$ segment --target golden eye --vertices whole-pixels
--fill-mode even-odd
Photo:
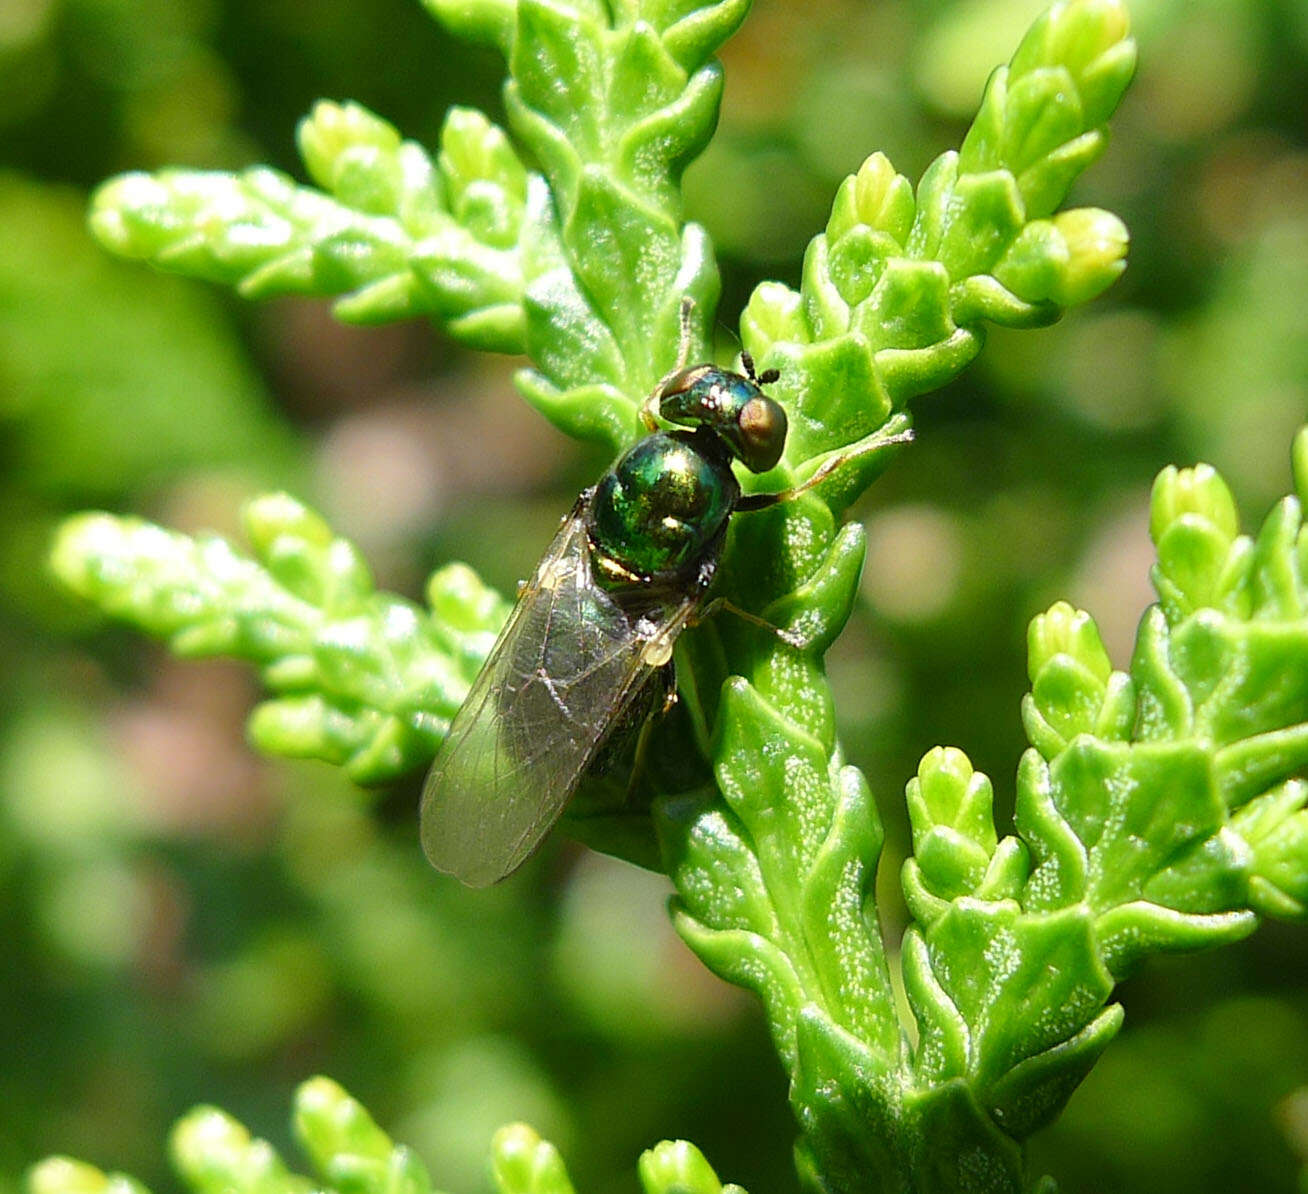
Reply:
[[[743,435],[748,441],[755,443],[765,443],[775,432],[777,421],[775,415],[776,406],[764,398],[750,398],[742,408],[738,420],[738,424]]]
[[[787,427],[787,421],[784,409],[773,400],[762,394],[749,399],[741,409],[737,421],[743,449],[742,458],[751,471],[762,472],[774,467],[784,450]]]

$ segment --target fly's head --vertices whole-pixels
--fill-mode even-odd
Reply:
[[[747,373],[741,374],[707,364],[696,365],[680,370],[665,382],[658,394],[658,413],[666,420],[683,425],[706,427],[715,433],[731,454],[754,473],[767,472],[778,463],[784,450],[788,420],[781,405],[763,393],[761,387],[776,380],[779,375],[775,368],[756,374],[752,358],[746,351],[741,358]]]

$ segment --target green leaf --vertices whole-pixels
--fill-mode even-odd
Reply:
[[[107,1174],[91,1165],[66,1157],[50,1157],[33,1166],[27,1176],[26,1185],[29,1194],[150,1194],[147,1189],[132,1177],[117,1173]]]
[[[315,1077],[303,1083],[296,1092],[293,1122],[296,1138],[330,1187],[340,1194],[430,1194],[432,1184],[421,1161],[407,1147],[394,1145],[363,1108],[338,1085],[326,1077]]]
[[[1134,725],[1136,711],[1135,688],[1130,676],[1113,670],[1094,623],[1088,614],[1061,601],[1032,621],[1028,637],[1029,674],[1033,688],[1023,704],[1023,718],[1029,739],[1048,760],[1061,753],[1080,733],[1091,733],[1103,738],[1126,739]]]
[[[514,131],[541,164],[547,185],[532,192],[525,257],[527,350],[536,368],[518,375],[522,395],[568,433],[601,440],[617,451],[640,433],[635,413],[655,384],[676,362],[681,300],[695,298],[693,356],[701,360],[719,289],[717,266],[703,230],[682,224],[679,181],[686,164],[701,150],[716,123],[722,77],[710,56],[746,15],[747,2],[667,4],[656,0],[617,6],[521,0],[507,54],[511,75],[504,95]]]
[[[925,172],[915,196],[882,154],[874,154],[841,186],[826,231],[809,246],[800,293],[794,297],[770,282],[755,295],[742,323],[742,340],[763,366],[782,368],[786,396],[805,394],[808,402],[824,408],[852,403],[845,377],[813,361],[792,391],[785,375],[822,346],[851,332],[879,383],[862,387],[874,412],[884,393],[895,407],[953,378],[979,352],[983,321],[1029,327],[1053,321],[1063,309],[1095,297],[1122,272],[1128,239],[1122,223],[1108,213],[1089,209],[1054,214],[1075,177],[1091,163],[1104,144],[1104,127],[1131,77],[1135,53],[1121,0],[1062,0],[1037,22],[1009,66],[992,74],[978,115],[959,152],[944,154]],[[856,431],[846,431],[845,444],[866,434],[875,412]],[[788,452],[792,464],[804,458]]]
[[[454,33],[468,40],[488,43],[506,51],[511,42],[517,7],[517,0],[422,0],[425,7]]]
[[[345,321],[371,323],[422,315],[432,316],[473,346],[502,351],[522,350],[522,270],[518,243],[525,207],[526,177],[502,132],[468,109],[453,109],[443,131],[441,162],[454,171],[448,180],[424,150],[358,104],[322,103],[299,125],[298,140],[306,166],[321,190],[300,186],[280,172],[258,167],[239,174],[181,170],[125,174],[103,185],[93,197],[89,226],[105,248],[122,256],[149,261],[162,269],[236,286],[248,298],[263,298],[281,294],[340,295],[334,312]]]
[[[430,613],[398,597],[375,592],[367,567],[351,544],[334,536],[319,516],[286,495],[269,495],[249,503],[243,518],[255,555],[248,558],[215,536],[186,537],[139,520],[87,513],[66,521],[52,552],[52,566],[60,581],[107,612],[168,640],[174,652],[189,657],[228,655],[254,663],[278,698],[257,710],[250,725],[254,742],[269,753],[324,758],[343,766],[357,782],[376,783],[428,763],[506,616],[506,605],[463,566],[450,564],[429,581]]]
[[[303,1083],[295,1095],[294,1133],[323,1181],[317,1184],[288,1170],[268,1143],[251,1137],[242,1125],[215,1107],[197,1107],[176,1124],[171,1137],[171,1155],[176,1170],[189,1194],[215,1194],[224,1190],[241,1194],[385,1194],[431,1194],[433,1188],[423,1165],[407,1146],[394,1144],[359,1103],[331,1079],[316,1076]],[[574,1189],[557,1149],[524,1124],[510,1124],[497,1131],[491,1143],[490,1170],[498,1194],[573,1194]],[[686,1141],[663,1141],[641,1155],[637,1168],[645,1194],[746,1194],[739,1186],[721,1183],[701,1152]],[[89,1164],[54,1156],[34,1167],[28,1176],[27,1194],[149,1194],[137,1181],[120,1174],[107,1175]]]
[[[513,1124],[500,1129],[492,1142],[492,1176],[499,1194],[573,1194],[573,1188],[561,1158],[554,1146],[544,1141],[530,1128],[522,1124]]]
[[[915,1176],[910,1158],[896,1145],[905,1139],[899,1130],[905,1115],[903,1089],[887,1063],[855,1035],[842,1031],[814,1004],[801,1011],[797,1027],[797,1057],[792,1073],[791,1102],[803,1134],[796,1147],[801,1174],[820,1187],[845,1190],[865,1189],[884,1194],[908,1188]]]
[[[314,1185],[309,1179],[290,1172],[268,1142],[252,1137],[242,1125],[217,1108],[202,1106],[194,1109],[175,1125],[170,1137],[170,1154],[175,1169],[195,1194],[221,1194],[225,1191],[237,1194],[309,1194]]]
[[[917,920],[933,920],[942,913],[947,902],[972,893],[995,897],[994,885],[997,880],[1007,889],[1002,894],[1015,896],[1025,873],[1011,873],[1017,861],[1007,856],[1013,847],[1006,844],[1001,855],[992,815],[993,790],[986,775],[974,771],[965,755],[955,749],[937,748],[923,758],[916,777],[909,782],[906,794],[914,844],[913,857],[905,861],[905,893]]]
[[[1252,800],[1235,814],[1231,824],[1250,853],[1247,865],[1248,891],[1245,897],[1250,907],[1262,915],[1288,920],[1308,920],[1308,811],[1308,786],[1297,779]]]
[[[740,678],[728,683],[719,710],[718,782],[736,823],[697,817],[678,885],[685,913],[678,923],[682,933],[707,944],[713,935],[735,934],[721,944],[729,952],[735,940],[760,956],[759,963],[740,962],[740,971],[770,1002],[775,1034],[786,1055],[793,1058],[795,1019],[805,1003],[818,996],[838,1024],[892,1056],[897,1052],[898,1033],[889,1002],[889,977],[876,927],[866,922],[863,911],[883,834],[862,775],[831,758],[831,747],[808,737]],[[741,880],[720,892],[703,886],[703,879],[729,867]],[[663,813],[673,824],[678,810],[674,805]],[[784,753],[769,744],[786,742]]]
[[[905,984],[922,1037],[916,1063],[929,1086],[961,1078],[997,1123],[1019,1140],[1055,1114],[1120,1024],[1120,1010],[1107,1005],[1112,986],[1152,953],[1213,947],[1249,934],[1262,914],[1303,920],[1308,883],[1308,790],[1296,776],[1308,760],[1308,704],[1304,532],[1297,498],[1275,507],[1254,542],[1240,536],[1238,514],[1228,488],[1211,468],[1163,471],[1155,486],[1151,527],[1160,553],[1155,575],[1161,602],[1143,620],[1130,675],[1114,671],[1090,616],[1061,602],[1033,622],[1029,638],[1032,691],[1022,710],[1032,744],[1018,772],[1017,827],[1033,863],[1028,877],[998,892],[982,892],[986,849],[994,848],[988,817],[988,789],[957,752],[932,752],[909,791],[916,857],[905,864],[905,888],[916,922],[905,941]]]
[[[642,1153],[638,1163],[638,1172],[641,1184],[647,1194],[745,1194],[740,1186],[722,1184],[703,1155],[694,1145],[684,1141],[665,1141]]]
[[[1105,838],[1103,858],[1091,857],[1061,809],[1056,780],[1033,754],[1026,768],[1028,841],[997,838],[988,783],[955,751],[929,755],[909,793],[916,856],[904,865],[904,889],[918,924],[905,943],[905,971],[922,1041],[906,1046],[869,900],[881,835],[860,777],[844,766],[831,730],[829,693],[809,656],[718,622],[711,636],[720,654],[694,639],[692,687],[704,720],[725,810],[710,802],[665,802],[661,810],[681,934],[715,971],[760,993],[791,1082],[791,1099],[804,1134],[799,1150],[802,1167],[826,1190],[1025,1190],[1020,1139],[1056,1114],[1121,1023],[1087,890],[1107,889],[1105,870],[1129,853],[1129,840]],[[977,354],[985,318],[1018,326],[1049,322],[1063,305],[1088,299],[1118,273],[1125,245],[1119,224],[1097,214],[1052,217],[1051,189],[1090,161],[1084,140],[1112,110],[1096,62],[1132,56],[1119,5],[1058,5],[1040,43],[1009,71],[1018,88],[1011,102],[1006,74],[997,75],[964,152],[940,157],[914,191],[880,154],[840,186],[825,233],[810,244],[798,292],[767,282],[756,291],[742,319],[742,340],[761,366],[781,370],[773,391],[787,407],[791,427],[783,466],[761,483],[770,488],[807,476],[829,455],[876,438],[907,398],[945,383]],[[1135,715],[1132,681],[1112,669],[1088,620],[1051,615],[1038,638],[1045,653],[1030,710],[1051,758],[1086,731],[1127,738]],[[816,580],[842,532],[805,501],[736,520],[721,571],[721,590],[750,609],[791,610],[789,593],[822,591]],[[851,502],[876,472],[855,467],[822,495],[829,514]],[[813,604],[840,611],[846,590],[834,588]],[[1094,76],[1094,96],[1083,104],[1075,89]],[[977,1186],[962,1175],[981,1166],[988,1176]],[[1154,874],[1140,864],[1138,885]]]

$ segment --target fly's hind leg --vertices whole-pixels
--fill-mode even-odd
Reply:
[[[658,685],[663,688],[661,700],[655,695],[651,700],[637,736],[623,802],[625,807],[632,808],[636,802],[636,790],[646,764],[655,728],[678,702],[675,667],[670,661],[657,671],[647,683],[655,688],[656,695]]]
[[[654,732],[662,718],[678,703],[674,666],[669,662],[654,668],[642,683],[600,745],[588,770],[594,776],[607,778],[612,785],[606,804],[619,805],[626,812],[635,811],[638,805],[636,791],[647,767]],[[620,775],[623,770],[627,773],[625,783]]]

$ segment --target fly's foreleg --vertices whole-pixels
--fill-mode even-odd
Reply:
[[[658,430],[659,424],[657,418],[658,406],[667,382],[688,365],[693,341],[692,319],[696,301],[688,295],[682,298],[679,311],[680,327],[678,355],[676,364],[661,378],[640,408],[640,419],[648,431],[652,432]]]
[[[774,493],[758,493],[742,495],[736,503],[735,510],[741,512],[762,510],[794,499],[819,485],[839,469],[862,456],[871,454],[892,446],[911,442],[915,436],[910,428],[894,433],[873,436],[854,447],[835,453],[827,458],[812,475],[799,485]]]

